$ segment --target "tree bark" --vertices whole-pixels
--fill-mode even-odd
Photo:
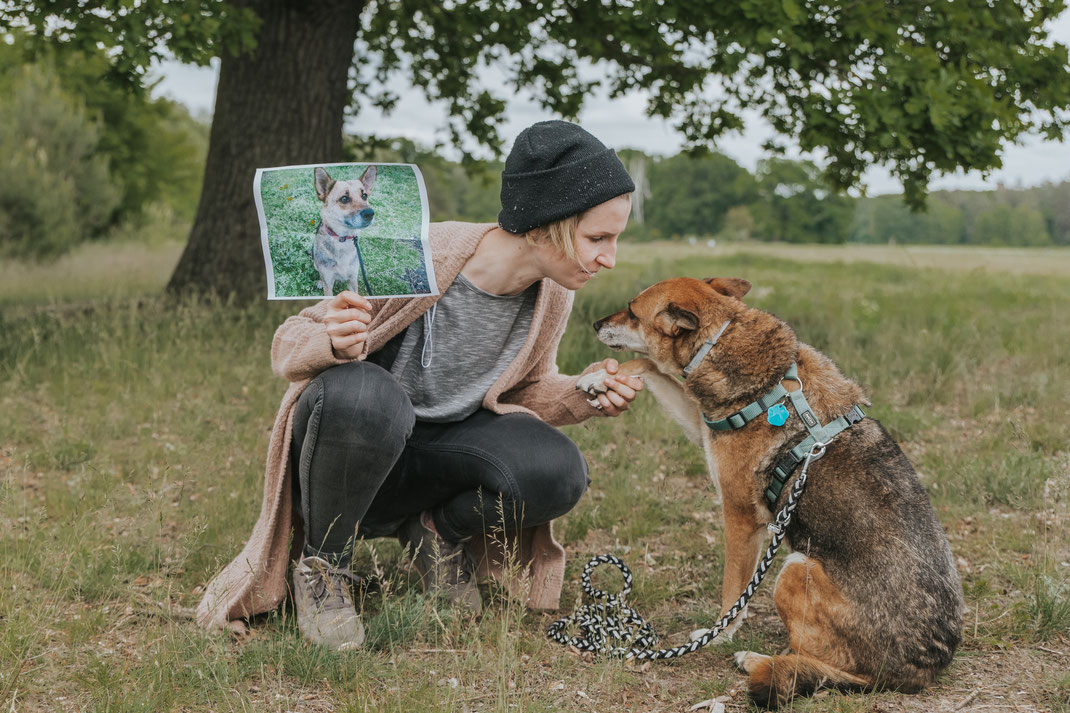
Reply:
[[[224,55],[221,64],[202,191],[189,240],[167,288],[175,295],[213,294],[247,303],[266,296],[266,280],[252,186],[256,168],[341,160],[344,111],[350,99],[347,88],[348,72],[352,64],[360,14],[366,0],[243,0],[237,4],[251,7],[262,20],[255,50],[239,56]]]

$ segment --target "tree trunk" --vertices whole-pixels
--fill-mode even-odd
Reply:
[[[349,101],[347,81],[364,0],[242,0],[262,19],[255,50],[240,56],[223,55],[221,64],[202,192],[189,241],[168,285],[168,292],[179,295],[214,294],[247,303],[266,296],[266,280],[253,192],[255,168],[341,160],[344,110]]]

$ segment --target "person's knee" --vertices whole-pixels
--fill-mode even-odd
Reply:
[[[589,485],[588,465],[579,448],[563,434],[556,432],[558,436],[549,443],[544,443],[537,453],[530,454],[517,478],[525,508],[531,516],[544,521],[556,518],[570,511],[579,501]]]
[[[571,510],[579,501],[587,489],[590,483],[588,464],[582,453],[576,445],[569,440],[567,445],[571,446],[562,465],[559,494],[559,501],[563,509],[559,514],[563,514]]]
[[[351,433],[369,435],[384,443],[399,442],[402,446],[412,432],[415,417],[411,403],[402,386],[391,374],[377,365],[365,362],[352,362],[326,369],[314,379],[318,384],[321,411],[319,415],[321,429],[339,428]]]

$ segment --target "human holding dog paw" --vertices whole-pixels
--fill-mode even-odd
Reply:
[[[601,364],[607,375],[603,382],[607,390],[603,393],[599,393],[588,401],[592,406],[610,417],[617,416],[627,410],[639,391],[643,389],[643,382],[640,376],[615,376],[619,370],[619,362],[613,358],[607,358]]]
[[[370,301],[350,290],[290,316],[277,331],[272,344],[272,369],[290,382],[270,441],[261,516],[244,551],[208,585],[197,614],[202,625],[224,627],[232,620],[272,609],[284,598],[291,540],[300,550],[292,586],[299,630],[312,642],[341,651],[361,646],[364,632],[349,589],[351,558],[364,538],[397,537],[409,553],[424,590],[472,614],[483,610],[476,575],[493,577],[533,609],[557,609],[564,570],[564,550],[552,535],[550,523],[576,506],[590,482],[587,463],[577,444],[557,427],[624,412],[643,385],[640,379],[620,374],[615,358],[591,365],[584,373],[604,377],[605,385],[592,404],[574,376],[559,373],[556,358],[577,290],[616,264],[617,242],[629,219],[634,183],[613,150],[578,125],[548,120],[525,129],[516,139],[502,171],[501,210],[496,223],[431,223],[429,232],[438,296]]]
[[[357,359],[363,354],[371,317],[372,306],[369,300],[350,290],[346,290],[328,300],[326,313],[323,320],[330,338],[333,352],[339,358]]]

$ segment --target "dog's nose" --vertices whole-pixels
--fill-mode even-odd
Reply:
[[[596,332],[599,331],[605,320],[601,319],[599,320],[598,320],[593,323],[593,327]]]
[[[374,210],[369,208],[361,211],[360,214],[361,217],[364,221],[369,222],[371,221],[374,215]]]

